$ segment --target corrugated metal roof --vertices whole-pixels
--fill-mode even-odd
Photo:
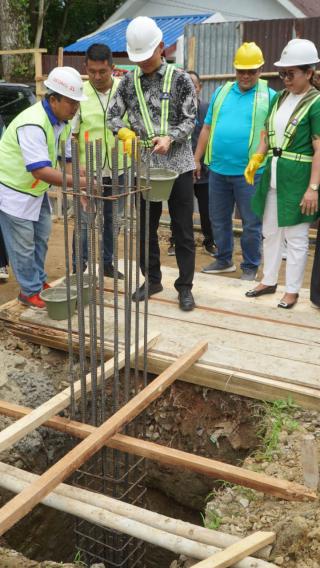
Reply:
[[[224,22],[222,23],[208,23],[200,26],[194,25],[188,25],[185,30],[184,55],[185,67],[189,69],[191,65],[189,52],[190,46],[190,38],[195,37],[195,48],[193,69],[201,76],[220,75],[226,74],[234,72],[233,62],[235,51],[241,44],[241,24],[238,22]],[[223,79],[213,79],[204,80],[201,97],[203,101],[210,101],[213,91],[225,81]]]
[[[64,48],[64,52],[84,52],[94,43],[103,43],[109,46],[113,53],[121,53],[126,52],[126,29],[131,19],[123,19],[101,31],[81,39],[74,43]],[[176,43],[177,39],[184,33],[184,29],[187,24],[200,24],[213,14],[212,13],[195,15],[171,16],[157,17],[153,18],[162,31],[165,48],[169,47]]]

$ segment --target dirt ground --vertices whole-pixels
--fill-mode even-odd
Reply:
[[[65,274],[64,253],[63,222],[57,219],[53,224],[46,266],[49,282],[61,277]],[[0,305],[15,298],[19,292],[19,288],[10,269],[10,279],[6,284],[0,283]],[[161,261],[164,266],[176,267],[176,259],[167,255],[169,231],[166,227],[161,227],[160,234]],[[202,234],[198,231],[195,232],[196,252],[196,271],[201,271],[202,267],[210,263],[213,259],[207,254],[203,252],[202,243]],[[222,275],[232,278],[240,278],[241,271],[239,267],[242,259],[240,243],[240,236],[235,236],[235,248],[234,261],[237,266],[237,272]],[[303,287],[309,287],[314,253],[314,245],[311,243],[304,281]],[[283,261],[279,281],[279,283],[284,283],[285,263]],[[208,275],[208,284],[210,281],[211,275]],[[196,300],[196,289],[193,290]],[[261,268],[258,275],[259,279],[261,272]],[[120,236],[120,248],[122,238]],[[119,256],[121,257],[121,247]],[[250,282],[247,287],[250,288]]]

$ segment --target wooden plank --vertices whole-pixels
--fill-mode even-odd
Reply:
[[[63,66],[63,59],[64,49],[63,47],[59,47],[58,50],[58,63],[57,63],[59,67],[62,66]]]
[[[320,405],[320,391],[305,385],[301,386],[275,379],[262,377],[257,373],[250,373],[241,371],[231,370],[224,366],[219,367],[213,364],[196,363],[193,368],[182,375],[179,379],[187,382],[260,400],[272,401],[291,397],[295,403],[300,405],[304,408],[312,410],[318,410]],[[29,341],[65,351],[67,350],[67,332],[44,326],[29,324],[21,324],[7,321],[8,327],[15,335]],[[148,353],[148,372],[158,374],[164,370],[175,358],[173,354],[154,349]],[[114,346],[109,342],[105,342],[106,354],[112,356]],[[74,333],[74,350],[78,350],[78,335]],[[143,370],[143,363],[141,359],[138,366]]]
[[[195,36],[193,36],[188,39],[188,63],[187,67],[190,71],[191,70],[195,69],[195,58],[196,40]]]
[[[28,54],[47,53],[47,49],[43,48],[32,48],[28,49],[24,49],[4,50],[0,50],[0,55],[15,55]]]
[[[305,499],[316,500],[318,495],[304,486],[299,484],[275,478],[270,476],[200,456],[150,442],[120,434],[116,434],[106,442],[106,446],[128,453],[136,455],[168,465],[194,471],[198,473],[237,484],[287,500],[301,500]],[[97,429],[93,426],[57,416],[46,421],[43,425],[78,438],[84,439]],[[0,400],[0,414],[14,418],[20,418],[30,413],[31,409]]]
[[[70,403],[71,399],[71,388],[70,386],[35,409],[28,415],[20,419],[0,432],[0,452],[5,450],[18,441],[27,434],[44,423],[48,419],[67,407]],[[114,374],[114,358],[104,364],[104,375],[106,379]],[[79,380],[74,383],[74,395],[75,399],[80,398],[82,388],[81,381]],[[118,362],[119,369],[123,368],[125,364],[125,351],[119,353]],[[88,373],[85,378],[86,383],[87,393],[91,391],[92,386],[91,379],[91,373]],[[148,347],[154,345],[159,336],[158,334],[152,334],[147,343]],[[144,347],[144,340],[141,340],[138,348],[140,355],[143,351]],[[99,368],[97,374],[97,383],[99,384],[101,377],[101,368]]]
[[[228,392],[255,399],[273,401],[279,399],[286,399],[290,396],[295,403],[300,405],[304,408],[315,410],[319,410],[320,402],[320,390],[303,386],[292,384],[276,379],[272,379],[259,376],[259,374],[247,373],[239,371],[233,371],[227,368],[219,367],[202,363],[197,363],[180,377],[180,380],[194,384]],[[169,361],[175,360],[172,353],[162,353],[157,350],[152,352],[148,358],[148,372],[156,374],[159,374]]]
[[[194,565],[194,568],[228,568],[252,553],[269,544],[275,541],[275,532],[265,532],[259,531],[247,537],[210,557]]]
[[[178,359],[159,376],[134,397],[93,433],[84,440],[40,477],[40,479],[3,506],[0,512],[0,536],[22,518],[52,490],[94,454],[103,447],[106,441],[134,418],[154,400],[160,396],[170,385],[206,351],[208,344],[205,342],[201,342]]]

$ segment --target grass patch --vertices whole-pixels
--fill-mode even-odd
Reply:
[[[258,436],[261,440],[261,445],[254,457],[258,460],[263,461],[271,461],[279,446],[280,433],[285,430],[290,434],[299,427],[299,423],[291,417],[299,407],[295,404],[290,397],[286,400],[279,399],[272,402],[265,402],[262,407],[262,417],[260,411],[259,416],[261,422],[257,432]]]

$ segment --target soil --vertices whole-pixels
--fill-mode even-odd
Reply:
[[[293,408],[289,418],[299,423],[291,432],[284,423],[277,448],[265,457],[261,436],[270,426],[264,422],[266,411],[263,405],[250,399],[177,382],[172,389],[152,405],[146,413],[146,438],[159,443],[249,468],[292,481],[304,482],[300,464],[302,436],[311,431],[320,445],[320,413]],[[290,503],[237,487],[219,483],[202,476],[150,462],[148,469],[147,483],[150,488],[150,506],[158,511],[201,524],[200,511],[205,512],[207,526],[219,525],[219,530],[242,536],[260,529],[277,531],[277,538],[271,557],[275,564],[289,568],[320,568],[320,513],[319,502]],[[0,397],[27,406],[36,407],[66,386],[68,367],[66,354],[25,342],[11,335],[4,329],[0,329]],[[7,548],[0,548],[0,568],[55,568],[63,564],[40,560],[45,557],[60,561],[74,558],[75,544],[71,537],[73,520],[67,515],[51,514],[47,508],[40,507],[14,529],[8,532],[0,543]],[[39,473],[45,470],[71,447],[72,441],[64,435],[45,428],[40,428],[0,456],[4,462]],[[64,276],[64,262],[63,225],[59,221],[54,223],[49,249],[47,266],[49,281]],[[16,297],[19,289],[11,273],[9,283],[0,285],[0,304]],[[167,256],[169,230],[163,228],[161,232],[161,247],[162,261],[165,265],[176,267],[176,258]],[[197,233],[196,270],[213,261],[201,248],[201,235]],[[239,238],[235,240],[235,261],[238,267],[237,272],[228,275],[233,278],[239,277],[241,256]],[[191,559],[173,560],[172,568],[192,566],[195,562]],[[308,287],[313,256],[312,246],[304,283]],[[158,562],[158,568],[166,568],[172,559],[172,555]],[[11,419],[0,417],[0,430],[9,424]],[[21,550],[36,561],[22,557],[9,547]],[[79,568],[80,564],[64,564],[65,568]],[[0,504],[10,496],[2,491]],[[284,261],[281,276],[283,282]]]

